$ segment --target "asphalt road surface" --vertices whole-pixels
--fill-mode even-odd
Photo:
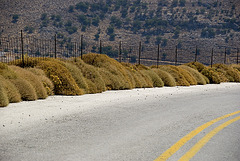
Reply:
[[[205,161],[240,161],[240,84],[234,83],[224,83],[219,85],[192,86],[190,87],[170,87],[146,89],[138,89],[123,91],[108,91],[100,94],[77,96],[73,97],[65,96],[52,96],[45,100],[12,104],[5,108],[0,108],[0,161],[114,161],[141,161],[182,160]]]

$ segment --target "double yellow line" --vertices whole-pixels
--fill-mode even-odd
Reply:
[[[191,132],[185,136],[172,146],[163,153],[156,159],[153,161],[165,161],[175,153],[187,142],[199,133],[208,127],[217,122],[226,118],[237,114],[240,113],[240,111],[236,111],[236,112],[231,113],[217,118],[202,125]],[[213,130],[207,134],[199,141],[187,152],[178,160],[180,161],[187,161],[191,159],[209,140],[220,131],[227,126],[239,120],[240,120],[240,116],[237,117],[226,122],[220,125]]]

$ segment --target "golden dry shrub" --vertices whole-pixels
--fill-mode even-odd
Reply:
[[[190,84],[182,74],[177,70],[171,67],[171,65],[160,65],[159,68],[160,69],[172,75],[175,80],[177,86],[190,86]]]
[[[153,87],[163,87],[164,85],[164,84],[161,78],[152,70],[148,69],[149,70],[141,70],[141,72],[149,76],[151,79]]]
[[[132,81],[131,83],[131,78],[129,78],[129,76],[126,70],[123,65],[114,59],[111,58],[106,55],[102,54],[95,54],[91,53],[89,54],[85,54],[83,57],[83,61],[88,64],[99,68],[103,68],[107,70],[118,77],[120,82],[122,82],[122,89],[129,89],[133,88]]]
[[[164,87],[165,86],[173,87],[177,85],[176,84],[175,80],[171,74],[167,73],[167,72],[160,69],[155,68],[151,69],[161,78],[164,83]]]
[[[131,64],[129,63],[125,63],[123,62],[121,63],[130,74],[133,78],[134,89],[135,88],[141,88],[148,85],[145,84],[147,84],[145,80],[140,73],[139,73],[137,68]]]
[[[231,82],[240,82],[240,75],[235,69],[228,65],[222,64],[214,64],[213,67],[214,67],[216,71],[221,73]]]
[[[21,100],[21,96],[18,90],[13,83],[12,83],[8,80],[4,78],[4,77],[0,75],[0,81],[7,94],[7,95],[9,102],[9,103],[13,103],[20,102]]]
[[[24,101],[32,101],[37,100],[37,96],[36,92],[34,88],[31,84],[31,83],[26,80],[22,79],[24,78],[19,77],[16,79],[10,79],[10,80],[17,88],[21,96],[21,99]]]
[[[222,82],[221,79],[221,78],[217,72],[213,69],[209,67],[205,67],[207,68],[204,68],[201,72],[203,75],[207,77],[210,83],[215,84],[220,84]]]
[[[64,62],[65,67],[67,68],[76,82],[79,88],[82,89],[83,89],[84,93],[88,93],[89,89],[87,82],[85,80],[83,75],[81,71],[77,66],[70,62]]]
[[[113,74],[109,71],[103,68],[101,68],[100,67],[99,72],[103,79],[105,83],[107,90],[117,90],[125,88],[123,86],[123,82],[121,82],[121,78],[120,80],[118,76]]]
[[[16,72],[18,76],[28,81],[34,88],[36,92],[38,100],[39,99],[44,99],[48,97],[47,92],[38,76],[31,72],[23,68],[22,68],[15,66],[9,66],[12,70]]]
[[[184,64],[185,65],[195,69],[199,71],[200,72],[207,67],[201,63],[197,62],[192,62]]]
[[[238,64],[232,64],[231,67],[237,71],[240,72],[240,65]]]
[[[151,78],[147,73],[141,72],[144,70],[149,70],[150,68],[141,64],[140,65],[138,64],[134,65],[131,67],[138,72],[143,78],[145,81],[142,82],[144,82],[143,87],[144,88],[151,88],[153,87],[153,83]]]
[[[205,85],[207,83],[206,80],[205,80],[203,75],[195,69],[185,65],[180,65],[182,66],[178,66],[181,68],[188,71],[190,74],[191,72],[191,74],[196,80],[198,85]]]
[[[55,94],[53,93],[54,89],[54,86],[52,82],[46,75],[43,70],[35,68],[27,68],[27,70],[33,73],[38,76],[38,77],[41,81],[47,92],[48,97],[49,96]]]
[[[197,82],[195,78],[191,73],[184,69],[179,67],[180,66],[172,66],[170,67],[176,70],[185,77],[185,78],[189,83],[191,85],[197,85]]]
[[[85,78],[85,80],[88,86],[88,94],[100,93],[100,91],[98,90],[96,85],[89,79]],[[99,92],[98,93],[98,91],[99,91]]]
[[[58,95],[81,95],[83,94],[83,90],[80,89],[76,83],[70,72],[69,73],[68,69],[58,62],[53,60],[45,60],[47,61],[42,61],[38,62],[37,67],[38,68],[42,69],[48,77],[53,82],[54,86],[54,93]]]
[[[0,107],[6,107],[9,103],[9,102],[8,98],[7,93],[2,84],[3,84],[3,80],[0,79]]]
[[[102,77],[98,72],[99,68],[93,66],[85,63],[84,61],[79,58],[76,58],[72,63],[77,66],[83,75],[86,79],[91,80],[86,82],[88,85],[89,89],[88,93],[100,93],[106,90],[106,87]],[[93,83],[96,88],[90,86],[93,85]]]
[[[5,64],[0,62],[0,75],[1,75],[6,79],[16,79],[17,78],[17,74],[12,70],[8,67],[9,66]]]
[[[18,77],[16,73],[10,68],[5,64],[1,63],[0,64],[0,75],[1,75],[6,79],[12,82],[18,90],[21,96],[21,99],[25,101],[30,101],[38,99],[35,91],[33,87],[29,82],[25,80],[20,77]]]

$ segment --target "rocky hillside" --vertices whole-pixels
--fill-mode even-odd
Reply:
[[[20,30],[24,30],[25,34],[45,38],[52,38],[56,33],[59,40],[63,43],[74,41],[79,41],[80,35],[84,35],[85,42],[92,45],[88,46],[89,50],[96,51],[100,39],[108,46],[113,45],[117,46],[119,41],[123,41],[126,49],[125,56],[130,52],[131,46],[136,47],[140,40],[145,48],[146,58],[155,58],[156,45],[160,44],[162,51],[162,60],[170,60],[175,56],[170,54],[174,49],[176,44],[184,56],[184,58],[193,56],[194,54],[196,45],[198,45],[198,54],[203,56],[202,61],[207,62],[205,55],[210,53],[212,46],[220,56],[224,52],[224,48],[228,47],[227,51],[229,55],[236,53],[236,48],[240,41],[240,1],[236,0],[154,0],[90,0],[86,1],[82,0],[54,0],[50,1],[42,0],[34,0],[30,1],[24,0],[13,0],[15,1],[2,0],[0,7],[1,12],[0,16],[1,36],[14,36],[19,35]],[[109,49],[109,55],[114,57],[117,54]],[[170,53],[167,49],[171,49]]]

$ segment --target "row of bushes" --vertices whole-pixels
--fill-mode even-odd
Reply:
[[[44,99],[50,95],[77,95],[99,93],[108,90],[120,90],[136,88],[147,88],[168,86],[172,87],[177,86],[204,85],[210,83],[217,84],[223,82],[240,82],[240,65],[230,65],[216,64],[211,68],[197,62],[190,63],[179,66],[164,65],[147,67],[143,65],[134,65],[127,63],[120,63],[113,59],[103,54],[85,54],[82,59],[78,58],[73,58],[69,60],[62,60],[49,58],[39,61],[39,59],[32,58],[28,58],[28,63],[26,68],[19,68],[22,66],[21,61],[16,61],[14,66],[0,63],[0,106],[2,107],[12,103],[23,101],[32,101],[38,99]]]

